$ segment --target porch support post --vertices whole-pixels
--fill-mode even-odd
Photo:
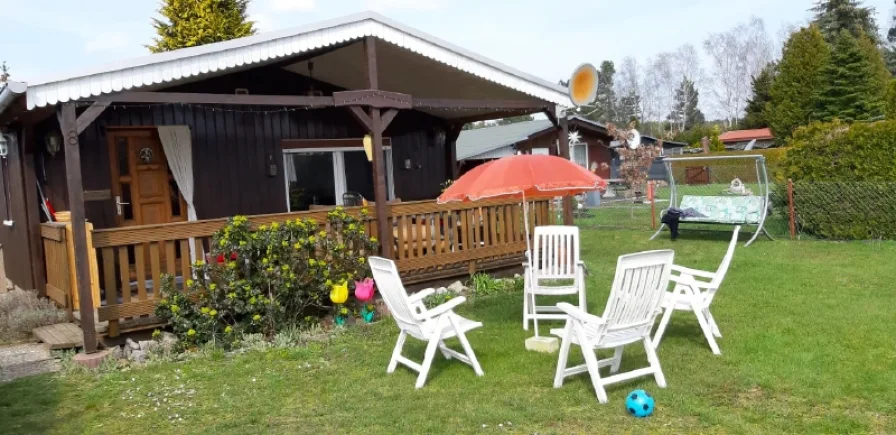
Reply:
[[[459,170],[456,151],[456,142],[463,128],[463,124],[449,124],[447,127],[445,148],[446,170],[446,177],[452,180],[456,180],[458,176]]]
[[[558,130],[559,151],[560,157],[564,158],[568,160],[570,157],[570,153],[568,137],[568,120],[565,115],[559,119],[560,128]],[[563,219],[564,225],[574,225],[572,209],[572,197],[566,196],[568,197],[563,197]]]
[[[84,353],[93,353],[97,351],[97,347],[93,300],[89,272],[86,225],[80,151],[78,135],[78,125],[74,103],[69,102],[62,105],[61,110],[61,129],[65,135],[65,164],[66,168],[68,196],[71,215],[75,262],[75,272],[80,301],[81,326],[84,336]]]
[[[382,257],[393,259],[393,235],[389,209],[386,182],[386,167],[384,163],[382,136],[384,128],[380,108],[371,107],[369,113],[371,124],[369,128],[372,138],[373,158],[372,162],[373,166],[375,211]],[[378,89],[378,74],[375,39],[373,36],[367,36],[364,42],[366,73],[368,88],[372,90]],[[395,114],[391,114],[387,117],[389,122],[394,118]]]

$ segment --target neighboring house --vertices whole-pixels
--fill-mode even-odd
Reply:
[[[719,136],[720,141],[725,145],[726,150],[744,150],[754,140],[753,149],[765,149],[775,146],[774,136],[769,128],[762,129],[742,130],[727,131]]]
[[[545,119],[462,131],[457,141],[457,156],[461,174],[487,161],[520,153],[540,153],[558,155],[556,128],[549,120]],[[568,128],[570,135],[570,155],[573,160],[605,179],[613,178],[619,163],[618,156],[611,144],[613,140],[603,124],[577,116],[571,116],[568,121]],[[663,142],[664,154],[678,153],[685,144],[670,142]],[[642,144],[656,144],[657,139],[649,136],[642,136]],[[578,137],[578,142],[572,142]]]
[[[184,237],[200,240],[194,233],[164,231],[178,222],[231,216],[295,212],[319,206],[342,204],[344,193],[356,192],[376,203],[375,215],[386,255],[393,239],[387,200],[423,200],[437,197],[445,180],[456,178],[455,141],[464,124],[513,114],[556,113],[558,105],[569,104],[565,88],[491,60],[372,12],[366,12],[310,25],[152,55],[24,83],[11,82],[0,89],[0,132],[10,143],[0,183],[7,194],[0,201],[2,220],[14,222],[0,227],[7,276],[19,288],[44,290],[47,277],[42,240],[43,216],[37,186],[58,210],[81,209],[97,231],[93,240],[99,244],[156,243],[155,259],[179,269],[187,251]],[[126,286],[109,270],[117,261],[98,248],[103,288]],[[122,264],[134,271],[137,250],[124,251]],[[108,234],[127,227],[127,237],[114,239]],[[364,142],[371,144],[372,164],[366,156]],[[379,178],[372,175],[377,166],[384,172]],[[88,249],[75,247],[75,258]],[[209,231],[196,225],[189,231]]]

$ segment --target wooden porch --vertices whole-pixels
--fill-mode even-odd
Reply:
[[[392,240],[391,249],[380,248],[391,252],[406,283],[416,283],[468,274],[477,271],[519,265],[524,259],[526,244],[522,204],[517,200],[495,200],[473,203],[438,204],[435,200],[390,204],[387,227],[392,229],[391,237],[379,237],[379,226],[375,216],[364,222],[367,233],[381,240]],[[210,240],[213,234],[225,225],[226,219],[209,220],[93,230],[87,227],[87,244],[91,250],[88,263],[91,272],[90,293],[97,321],[108,326],[99,333],[113,337],[125,332],[156,327],[161,324],[153,315],[163,274],[171,274],[178,284],[189,278],[191,242],[198,259],[210,260]],[[41,229],[47,269],[47,295],[68,311],[72,319],[80,323],[81,315],[77,310],[81,305],[73,270],[75,264],[71,223],[44,223]],[[298,219],[315,219],[327,231],[327,210],[250,216],[253,226]],[[529,203],[529,222],[533,226],[552,224],[555,215],[548,200]],[[348,213],[357,215],[362,207],[345,208]]]

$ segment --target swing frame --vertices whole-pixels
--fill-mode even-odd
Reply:
[[[761,201],[760,217],[758,222],[715,222],[709,221],[691,222],[684,220],[679,222],[684,223],[716,224],[737,226],[756,225],[757,229],[744,246],[748,246],[754,242],[760,234],[764,234],[771,240],[775,240],[764,226],[768,213],[770,198],[770,187],[765,159],[764,155],[752,154],[750,155],[712,156],[665,158],[663,160],[668,178],[670,193],[669,206],[663,209],[661,213],[667,212],[670,208],[679,206],[680,200],[676,181],[672,168],[672,162],[714,161],[721,160],[753,160],[756,170],[757,182],[760,191],[758,195],[752,195],[759,197]],[[667,225],[663,222],[649,240],[655,239]]]

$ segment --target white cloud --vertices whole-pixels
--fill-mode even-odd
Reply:
[[[89,38],[85,36],[84,51],[88,54],[122,49],[131,45],[131,37],[124,32],[116,31],[110,32],[103,32],[91,34]]]
[[[259,31],[264,32],[275,30],[278,28],[278,24],[276,20],[269,15],[264,13],[257,13],[250,16],[251,20],[255,22],[255,26]]]
[[[311,10],[315,8],[315,0],[272,0],[271,4],[271,8],[276,11],[284,11],[307,10]]]
[[[365,4],[368,9],[382,11],[392,9],[432,10],[439,9],[441,5],[439,0],[366,0]]]

